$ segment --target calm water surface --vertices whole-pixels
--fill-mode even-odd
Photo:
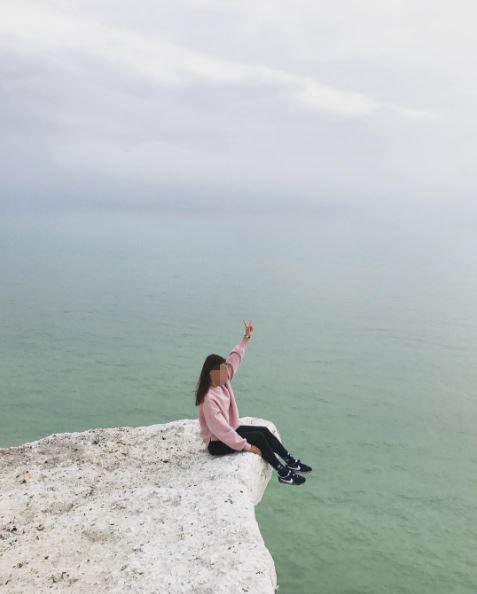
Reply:
[[[274,421],[286,447],[315,468],[303,487],[280,486],[274,474],[256,513],[265,543],[275,560],[281,594],[477,593],[477,365],[477,219],[457,212],[390,215],[368,211],[325,208],[317,211],[264,214],[179,212],[77,212],[36,215],[4,215],[0,224],[0,319],[2,338],[0,345],[0,447],[14,446],[53,433],[85,430],[93,427],[138,426],[197,416],[192,395],[203,360],[211,351],[226,355],[242,337],[243,319],[254,321],[255,331],[234,386],[241,416],[254,416]]]

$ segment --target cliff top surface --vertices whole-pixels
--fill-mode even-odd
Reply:
[[[100,593],[113,592],[222,594],[276,592],[276,575],[273,560],[265,545],[255,518],[255,506],[261,499],[272,472],[271,466],[250,451],[215,457],[209,454],[200,437],[197,419],[185,419],[143,427],[98,428],[82,432],[55,434],[16,447],[0,449],[0,590],[5,593],[38,594],[43,592]],[[275,426],[266,420],[246,417],[242,423],[266,425],[278,436]]]

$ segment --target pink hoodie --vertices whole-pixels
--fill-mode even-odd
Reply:
[[[228,372],[228,379],[224,384],[215,387],[211,386],[205,396],[203,401],[199,406],[199,416],[200,432],[203,440],[208,444],[209,439],[222,441],[234,450],[250,450],[251,446],[246,439],[241,436],[235,431],[240,424],[238,409],[232,388],[231,381],[238,369],[243,359],[248,339],[243,338],[241,342],[233,348],[225,362]]]

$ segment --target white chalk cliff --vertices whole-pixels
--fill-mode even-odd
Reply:
[[[141,427],[98,428],[82,432],[56,434],[16,447],[0,449],[0,592],[7,594],[40,594],[46,592],[65,592],[90,594],[131,592],[145,594],[185,593],[204,594],[274,593],[278,587],[273,559],[265,545],[255,518],[255,507],[260,501],[273,470],[261,457],[249,452],[239,452],[221,457],[210,456],[200,437],[198,419],[185,419],[168,423]],[[241,423],[266,425],[279,437],[276,427],[264,419],[244,417]]]

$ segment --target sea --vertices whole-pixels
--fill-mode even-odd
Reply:
[[[194,392],[203,361],[210,352],[226,356],[241,339],[248,320],[255,329],[233,387],[241,417],[257,417],[274,423],[286,448],[314,469],[301,486],[280,485],[275,471],[255,511],[261,534],[276,566],[280,594],[477,594],[477,213],[469,207],[434,205],[422,201],[403,205],[327,203],[242,209],[232,201],[209,208],[97,207],[5,212],[0,216],[0,447],[16,446],[55,433],[84,431],[95,427],[140,426],[197,417]]]

